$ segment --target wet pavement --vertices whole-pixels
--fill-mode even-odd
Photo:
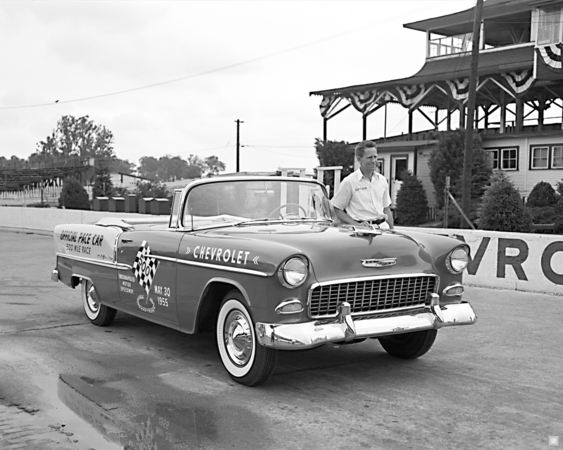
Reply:
[[[313,350],[281,353],[277,370],[269,383],[257,388],[246,388],[231,381],[219,362],[211,334],[189,336],[119,313],[111,328],[93,327],[83,314],[79,293],[49,279],[54,259],[52,237],[0,232],[0,269],[0,449],[22,448],[35,450],[190,449],[476,449],[549,449],[563,446],[563,333],[563,297],[468,287],[466,297],[471,300],[480,318],[476,326],[442,329],[431,352],[416,361],[402,361],[389,357],[375,340],[348,346],[327,346]]]

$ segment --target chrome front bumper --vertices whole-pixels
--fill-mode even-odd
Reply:
[[[434,303],[422,312],[410,315],[406,314],[401,316],[361,319],[354,320],[350,312],[350,304],[343,301],[339,306],[338,315],[335,319],[328,321],[318,320],[304,323],[292,324],[270,324],[257,322],[256,327],[257,337],[260,344],[264,346],[283,350],[312,348],[330,342],[348,342],[358,339],[368,338],[433,329],[437,329],[448,326],[470,325],[476,322],[477,317],[471,305],[467,302],[442,306]]]

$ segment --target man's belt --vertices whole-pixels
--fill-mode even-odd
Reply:
[[[386,219],[384,218],[378,218],[380,219],[367,220],[366,222],[370,224],[371,225],[378,225],[384,222],[385,222]]]

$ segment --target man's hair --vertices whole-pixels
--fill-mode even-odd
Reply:
[[[367,148],[377,148],[376,143],[372,141],[368,140],[364,140],[357,144],[355,148],[355,156],[360,158],[364,156],[365,150]]]

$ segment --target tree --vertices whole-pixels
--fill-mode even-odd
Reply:
[[[113,182],[112,182],[108,166],[102,163],[97,165],[95,171],[95,180],[93,188],[93,197],[111,197],[113,194]]]
[[[77,156],[81,158],[88,158],[92,157],[101,159],[110,160],[116,158],[113,150],[114,140],[112,132],[102,125],[97,125],[87,116],[76,118],[70,115],[65,115],[58,121],[56,129],[45,140],[38,143],[35,155],[45,155],[69,157],[70,156]]]
[[[159,162],[156,158],[149,156],[144,156],[139,159],[139,164],[138,171],[140,176],[153,180],[157,180],[158,176]]]
[[[444,208],[444,192],[447,176],[450,176],[450,191],[454,197],[461,200],[462,176],[463,172],[465,139],[465,129],[449,132],[443,132],[439,134],[439,141],[437,146],[431,154],[429,162],[430,177],[434,187],[436,201],[439,208]],[[478,202],[482,196],[492,173],[492,168],[486,153],[482,148],[480,135],[475,134],[473,141],[473,159],[471,191],[471,198],[474,203]]]
[[[543,181],[541,181],[535,185],[529,195],[527,201],[527,206],[532,207],[541,207],[552,206],[556,204],[558,200],[557,194],[551,184]]]
[[[205,158],[205,168],[206,176],[209,177],[220,174],[218,173],[224,171],[226,167],[224,163],[219,160],[218,157],[213,155]]]
[[[342,179],[354,171],[354,148],[348,143],[344,141],[326,141],[316,138],[315,141],[315,147],[317,156],[322,167],[342,166],[341,177]],[[324,177],[324,184],[330,187],[330,192],[334,195],[334,174],[331,172],[327,172]]]
[[[532,227],[532,217],[523,204],[520,194],[510,179],[506,176],[504,172],[498,172],[493,175],[491,181],[491,185],[487,188],[483,197],[483,202],[480,225],[480,228],[486,230],[517,232],[530,232]]]
[[[130,162],[129,160],[124,160],[117,158],[109,160],[109,169],[110,173],[115,173],[132,174],[135,169],[135,164]]]
[[[168,155],[157,158],[148,156],[140,158],[139,173],[142,177],[161,182],[172,181],[179,179],[192,178],[199,178],[204,167],[209,170],[206,161],[197,159],[197,166],[177,156],[173,157]],[[210,157],[217,160],[209,162],[213,165],[217,165],[215,171],[224,170],[224,164],[214,157]]]
[[[88,195],[85,189],[80,182],[70,176],[64,180],[63,185],[59,199],[59,205],[67,209],[86,210],[90,210],[90,203]]]
[[[400,189],[397,194],[396,219],[396,223],[402,225],[419,225],[427,221],[428,213],[428,203],[426,193],[422,184],[418,178],[405,170],[402,175],[403,182]]]

